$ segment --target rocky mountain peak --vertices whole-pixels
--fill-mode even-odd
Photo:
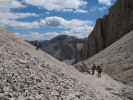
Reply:
[[[90,36],[89,34],[88,41],[84,46],[81,52],[81,60],[88,58],[94,55],[100,51],[104,49],[116,41],[129,32],[133,29],[133,8],[133,1],[131,0],[118,0],[115,5],[113,5],[110,9],[109,14],[104,16],[102,19],[98,19],[96,22],[96,24],[93,31],[92,32]]]

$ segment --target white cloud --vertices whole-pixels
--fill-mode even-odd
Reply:
[[[1,11],[0,12],[0,19],[2,20],[6,19],[4,20],[14,20],[28,17],[33,16],[39,16],[37,14],[33,13],[15,13],[8,11],[5,12]]]
[[[86,10],[78,9],[74,12],[77,13],[88,13],[88,11]]]
[[[11,8],[21,8],[26,6],[23,4],[23,3],[16,0],[0,0],[0,8],[3,9],[8,9],[9,10]]]
[[[12,13],[10,17],[5,15],[1,16],[0,18],[3,18],[3,20],[1,20],[2,23],[9,26],[23,29],[30,29],[44,27],[51,27],[62,28],[66,30],[75,29],[82,28],[80,27],[92,26],[92,22],[87,20],[84,21],[82,20],[77,19],[67,20],[61,17],[54,16],[50,17],[46,17],[46,18],[39,21],[28,22],[24,22],[16,21],[17,18],[23,18],[27,16],[33,15],[37,15],[33,13],[34,14],[26,13],[28,14],[24,13],[26,14],[20,14],[20,15],[18,14],[14,15],[16,14],[12,15]],[[7,14],[8,16],[8,13]],[[10,16],[10,13],[9,14]]]
[[[33,39],[31,40],[40,39],[50,39],[58,35],[64,34],[69,35],[80,37],[85,37],[89,34],[93,27],[91,24],[91,21],[85,21],[77,19],[67,20],[61,17],[53,16],[44,18],[39,21],[27,22],[18,21],[17,19],[25,18],[27,17],[34,16],[38,16],[37,14],[33,13],[14,13],[10,11],[10,8],[17,8],[26,7],[22,3],[15,0],[10,0],[13,2],[5,2],[2,4],[0,4],[2,9],[0,9],[0,24],[3,25],[17,28],[24,29],[30,29],[44,27],[54,27],[58,28],[60,27],[64,29],[65,30],[59,33],[57,32],[48,32],[43,34],[43,33],[34,32],[27,34],[21,34],[17,33],[17,35],[20,35],[26,39]],[[48,10],[66,11],[73,11],[76,13],[87,13],[87,11],[80,8],[83,6],[87,4],[88,3],[82,0],[46,0],[41,0],[41,2],[38,0],[25,0],[26,3],[36,5],[42,7],[43,7]],[[4,3],[4,7],[3,5]]]
[[[0,6],[5,6],[11,4],[11,2],[14,0],[0,0]]]
[[[18,34],[17,32],[17,35],[27,40],[49,40],[59,35],[65,35],[74,36],[78,38],[83,38],[88,37],[88,34],[90,34],[93,28],[92,26],[87,26],[89,27],[84,27],[77,29],[68,30],[60,32],[50,32],[44,33],[34,32],[26,34]]]
[[[14,0],[11,2],[11,8],[22,8],[26,6],[22,3],[18,1]]]
[[[45,17],[47,18],[40,20],[42,21],[35,21],[30,23],[26,22],[21,22],[14,20],[2,20],[2,22],[7,24],[8,25],[12,27],[23,29],[30,29],[44,27],[54,27],[58,28],[60,27],[64,29],[65,30],[59,33],[57,32],[48,32],[43,34],[43,33],[34,32],[32,33],[20,35],[22,37],[29,40],[31,39],[33,40],[37,40],[35,39],[41,40],[50,39],[58,35],[64,34],[74,36],[81,38],[87,37],[90,32],[91,34],[92,28],[93,30],[92,22],[90,21],[85,21],[77,19],[67,20],[61,17],[54,16],[52,17]],[[24,15],[23,16],[24,18]]]
[[[99,11],[103,11],[109,9],[105,6],[100,7],[98,9]]]
[[[2,12],[7,11],[10,9],[10,8],[12,0],[0,0],[0,11],[4,11]]]
[[[87,4],[88,3],[84,0],[23,0],[25,3],[30,4],[37,6],[39,6],[51,11],[51,10],[62,11],[68,9],[76,9],[74,10],[79,9]]]
[[[31,25],[35,26],[36,25],[35,21],[34,23],[26,23],[17,21],[17,19],[20,19],[32,16],[32,17],[34,16],[38,16],[37,14],[33,13],[17,13],[11,12],[11,10],[9,9],[14,8],[18,8],[25,7],[22,3],[16,0],[0,0],[0,27],[9,27],[7,26],[16,27],[23,28],[28,27],[26,28],[31,28],[33,27],[29,25]]]
[[[32,32],[30,37],[32,41],[33,40],[43,40],[44,36],[45,35],[38,32]]]
[[[7,11],[9,10],[3,11],[0,10],[0,26],[7,26],[19,28],[23,28],[23,29],[27,28],[27,29],[35,27],[34,26],[38,27],[37,23],[38,24],[39,23],[35,22],[32,23],[28,22],[20,22],[16,20],[19,19],[20,19],[33,16],[39,16],[37,14],[33,13],[14,13],[9,11],[11,10]]]
[[[23,26],[27,26],[26,28],[44,27],[48,26],[46,27],[54,27],[58,28],[61,27],[65,30],[61,32],[50,32],[44,33],[34,32],[27,34],[21,34],[19,35],[25,39],[32,40],[45,40],[53,38],[58,35],[64,35],[64,34],[66,35],[75,36],[79,38],[83,38],[88,36],[91,32],[93,29],[93,27],[91,23],[92,22],[79,20],[77,19],[67,20],[61,17],[54,16],[52,17],[48,17],[44,19],[39,22],[35,22],[30,25],[26,24],[28,25],[21,25],[21,27]]]
[[[2,20],[0,20],[0,27],[3,26],[8,27],[12,27],[13,28],[14,27],[20,29],[26,30],[27,29],[39,28],[40,27],[38,22],[23,22],[14,20],[4,19]]]
[[[103,6],[98,8],[98,7],[95,6],[90,9],[89,10],[90,14],[96,13],[96,15],[99,11],[99,13],[102,12],[106,11],[108,8],[107,6]]]
[[[107,6],[111,6],[113,2],[113,0],[98,0],[99,4],[101,4]]]
[[[33,40],[43,40],[50,39],[58,35],[66,34],[67,35],[75,36],[80,38],[87,37],[90,32],[91,32],[93,28],[92,23],[91,21],[85,21],[77,19],[67,20],[61,17],[54,16],[50,17],[46,17],[46,18],[39,21],[29,22],[20,22],[15,20],[19,18],[24,18],[28,16],[32,16],[32,15],[36,16],[36,14],[32,13],[34,14],[29,13],[25,14],[27,13],[14,14],[10,12],[5,12],[4,15],[1,11],[0,14],[0,19],[3,19],[0,22],[8,26],[22,29],[30,29],[44,27],[54,27],[58,28],[61,27],[65,30],[59,33],[57,32],[53,32],[41,33],[35,32],[27,34],[16,34],[18,35],[24,38],[24,39]]]
[[[62,34],[71,35],[79,37],[86,37],[90,31],[91,31],[93,27],[92,26],[92,22],[90,21],[85,21],[77,19],[67,20],[61,17],[54,16],[48,17],[45,18],[39,21],[27,22],[17,21],[17,19],[25,18],[31,16],[38,16],[37,14],[33,13],[14,13],[9,10],[5,10],[5,11],[0,10],[0,24],[2,25],[18,28],[26,30],[24,29],[30,29],[44,27],[54,27],[58,28],[60,27],[64,29],[64,31],[60,33],[54,32],[49,32],[44,34],[46,35],[39,33],[36,32],[29,35],[25,35],[21,36],[27,38],[29,37],[32,37],[32,39],[50,39],[56,36],[57,35]],[[82,32],[82,36],[81,34]]]
[[[91,25],[92,23],[92,22],[87,20],[87,22],[85,19],[85,21],[77,19],[67,20],[61,17],[53,16],[52,17],[48,17],[40,21],[40,26],[44,26],[55,27],[63,27],[65,29],[72,29],[80,27],[83,27],[87,25]]]

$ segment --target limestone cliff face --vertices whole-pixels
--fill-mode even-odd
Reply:
[[[118,0],[115,5],[110,8],[109,14],[105,16],[101,19],[98,19],[96,23],[95,27],[91,34],[88,38],[88,41],[85,43],[83,48],[81,52],[81,60],[83,60],[94,55],[95,54],[107,47],[119,39],[124,35],[133,29],[133,0]]]

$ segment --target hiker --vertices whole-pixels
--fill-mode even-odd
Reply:
[[[100,78],[103,70],[101,67],[102,66],[97,66],[97,68],[98,78]]]
[[[40,44],[38,40],[36,40],[34,45],[36,46],[36,50],[38,50],[40,48]]]
[[[92,71],[92,75],[94,75],[96,70],[96,66],[97,65],[93,64],[91,69]]]

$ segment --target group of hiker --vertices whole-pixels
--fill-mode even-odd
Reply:
[[[103,65],[99,65],[93,64],[91,67],[91,71],[87,71],[92,75],[95,75],[96,71],[99,79],[100,78],[103,71],[102,66]],[[33,41],[35,42],[33,43],[36,47],[37,50],[40,49],[41,45],[40,45],[39,41],[35,40],[37,41]],[[87,68],[86,64],[82,63],[83,66]]]
[[[92,75],[95,75],[96,71],[98,75],[98,78],[100,78],[103,71],[102,67],[100,66],[102,65],[97,65],[93,64],[91,68],[92,71]]]
[[[81,72],[86,72],[91,75],[93,75],[97,74],[98,78],[100,78],[102,74],[103,70],[103,66],[104,65],[100,64],[95,65],[97,64],[92,64],[90,68],[83,62],[82,62],[78,70]],[[78,68],[78,67],[77,66],[77,68]]]

